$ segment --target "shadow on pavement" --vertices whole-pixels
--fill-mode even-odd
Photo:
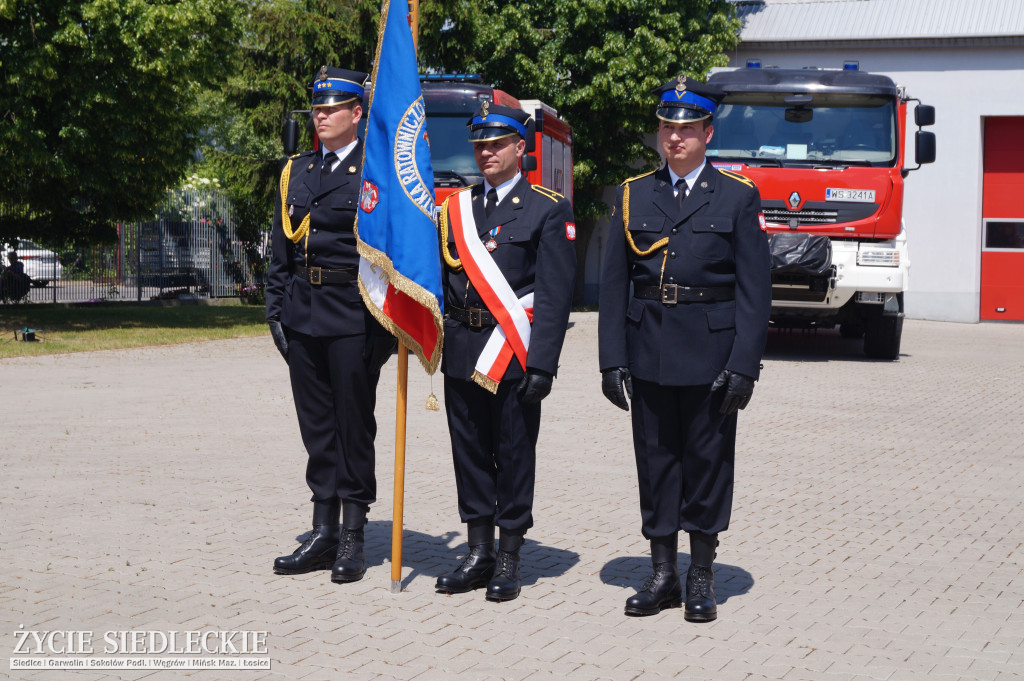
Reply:
[[[771,329],[768,334],[764,360],[825,362],[832,361],[877,363],[892,361],[867,358],[864,353],[862,339],[844,338],[837,330]],[[902,351],[900,357],[908,355]]]
[[[613,586],[628,587],[638,590],[652,570],[649,556],[626,556],[610,560],[602,569],[600,575],[602,582]],[[748,593],[753,586],[754,580],[751,574],[741,567],[715,562],[715,592],[718,603],[724,603],[730,598]],[[680,552],[680,575],[685,581],[685,573],[689,563],[687,554]]]

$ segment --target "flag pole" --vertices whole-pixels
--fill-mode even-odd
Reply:
[[[403,520],[406,429],[408,362],[408,350],[400,340],[398,346],[398,379],[396,405],[396,418],[394,484],[392,548],[391,593],[396,594],[401,593]]]
[[[408,377],[408,348],[399,340],[398,347],[398,379],[396,403],[396,440],[394,478],[392,545],[391,594],[401,594],[402,568],[405,459]],[[418,48],[418,0],[409,0],[410,20],[414,53]]]

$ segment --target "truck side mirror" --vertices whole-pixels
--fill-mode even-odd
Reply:
[[[525,140],[526,144],[525,153],[529,154],[535,151],[536,145],[535,143],[536,139],[536,125],[533,117],[531,117],[528,122],[526,127],[527,133]]]
[[[928,105],[923,105],[919,104],[915,109],[915,123],[918,127],[929,126],[935,124],[935,107]]]
[[[919,166],[925,164],[934,162],[936,157],[936,139],[934,133],[925,131],[917,131],[915,134],[915,157],[916,161]]]
[[[535,156],[526,154],[521,159],[521,170],[525,173],[534,172],[537,168],[537,160]]]
[[[285,121],[282,133],[282,139],[285,156],[291,156],[295,154],[298,148],[299,132],[299,122],[290,117]]]

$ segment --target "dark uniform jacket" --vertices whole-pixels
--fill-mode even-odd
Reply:
[[[717,170],[708,162],[680,209],[666,168],[625,181],[619,188],[606,246],[600,291],[599,348],[601,370],[626,366],[636,378],[668,386],[711,384],[724,368],[756,379],[766,340],[771,304],[770,259],[766,236],[759,226],[760,198],[757,190],[747,178]],[[671,284],[694,287],[735,287],[735,300],[709,303],[680,303],[670,307],[657,300],[639,299],[631,295],[630,282],[635,288]],[[626,226],[637,250],[645,251],[667,236],[667,245],[646,256],[639,256],[627,241]],[[623,202],[628,188],[628,204]]]
[[[360,187],[363,144],[361,139],[353,149],[321,183],[322,154],[318,151],[293,156],[284,211],[288,212],[292,230],[297,230],[306,214],[311,214],[308,248],[305,237],[295,244],[285,236],[282,227],[282,203],[280,194],[276,201],[272,237],[272,256],[266,292],[267,318],[278,316],[285,327],[306,335],[318,337],[364,334],[372,318],[363,304],[355,278],[348,284],[312,284],[295,273],[296,265],[329,269],[351,268],[356,273],[359,261],[354,230]]]
[[[498,245],[490,254],[519,298],[534,291],[534,309],[527,366],[556,375],[559,356],[568,323],[576,264],[574,219],[570,203],[559,194],[530,184],[525,177],[521,178],[498,205],[489,219],[484,216],[483,184],[461,191],[472,191],[473,213],[481,240],[487,242],[491,230],[497,230],[494,239]],[[442,372],[450,377],[471,381],[476,362],[494,327],[471,328],[452,319],[446,319]],[[485,308],[484,304],[462,268],[455,270],[446,265],[444,269],[445,308]],[[513,358],[504,376],[504,380],[521,377],[524,372],[517,358]],[[451,227],[447,234],[447,249],[452,258],[459,258]]]

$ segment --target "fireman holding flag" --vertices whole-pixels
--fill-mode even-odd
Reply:
[[[395,339],[372,317],[361,299],[357,283],[358,258],[354,229],[364,147],[356,132],[361,117],[366,73],[324,66],[313,79],[312,116],[322,148],[289,159],[283,167],[272,233],[272,256],[266,292],[267,318],[275,344],[288,365],[301,437],[308,454],[306,481],[313,494],[313,530],[293,554],[275,559],[275,574],[296,574],[331,568],[334,583],[361,580],[365,571],[363,530],[369,508],[376,498],[375,459],[375,399],[380,370],[395,348]]]
[[[476,163],[485,181],[451,195],[441,207],[440,220],[444,274],[445,338],[442,367],[445,378],[445,402],[451,439],[460,518],[467,525],[469,553],[453,572],[439,577],[435,588],[442,593],[461,593],[486,586],[486,599],[505,602],[520,594],[520,551],[526,531],[532,526],[536,450],[541,414],[540,401],[550,393],[567,326],[576,265],[574,218],[570,204],[562,195],[529,183],[518,168],[533,124],[525,111],[484,102],[468,124]],[[494,552],[495,526],[499,527],[498,550]]]

